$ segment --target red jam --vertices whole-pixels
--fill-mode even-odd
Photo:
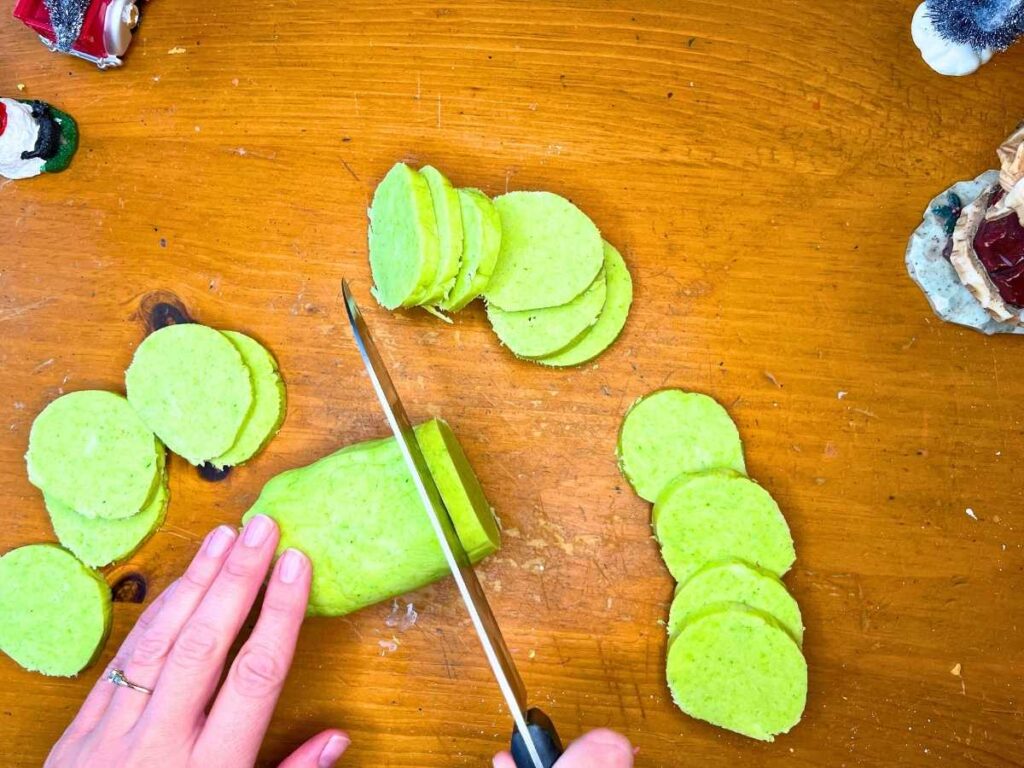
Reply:
[[[1004,301],[1017,306],[1024,306],[1024,229],[1017,214],[1012,211],[1007,215],[992,221],[984,221],[975,236],[974,243],[975,252]],[[992,195],[988,205],[994,205],[1004,194],[1001,189]]]

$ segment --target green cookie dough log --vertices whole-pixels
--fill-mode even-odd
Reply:
[[[262,513],[275,519],[282,530],[278,553],[291,545],[304,551],[314,562],[310,614],[340,616],[442,579],[449,571],[395,439],[388,438],[349,446],[308,466],[280,474],[269,481],[243,521]],[[429,422],[416,428],[424,455],[459,536],[474,563],[498,549],[499,541],[493,513],[461,451],[450,452],[455,439],[443,424]]]
[[[369,258],[374,284],[373,294],[381,305],[389,309],[415,306],[428,299],[440,261],[440,248],[438,228],[429,187],[425,178],[418,172],[403,163],[396,163],[377,187],[369,212]]]
[[[432,166],[426,166],[419,170],[429,188],[437,227],[439,243],[439,259],[435,275],[426,297],[420,304],[440,305],[449,294],[453,287],[460,269],[463,250],[463,225],[460,199],[458,193],[451,183],[442,173]]]
[[[26,457],[29,479],[37,487],[88,517],[118,519],[135,515],[146,505],[159,480],[159,456],[162,450],[153,434],[124,397],[111,392],[87,390],[67,394],[50,403],[35,420],[31,429]]]
[[[628,268],[619,252],[608,243],[604,242],[604,267],[607,289],[607,294],[604,306],[595,324],[577,340],[561,351],[538,359],[541,364],[556,367],[564,367],[582,364],[598,356],[616,340],[624,327],[632,301],[633,293],[632,280]]]
[[[729,468],[745,474],[742,446],[736,426],[723,407],[706,395],[662,388],[636,401],[626,414],[621,427],[617,446],[620,468],[638,495],[654,503],[663,488],[680,473],[689,473],[718,468]]]
[[[214,329],[197,324],[169,325],[152,333],[140,344],[126,373],[126,384],[128,400],[144,421],[171,450],[195,465],[201,464],[225,453],[235,442],[253,403],[253,384],[240,352],[227,337]],[[80,512],[80,506],[69,504]]]
[[[164,522],[169,496],[166,477],[162,472],[162,478],[149,504],[134,516],[117,520],[93,519],[80,515],[62,502],[44,494],[44,499],[54,532],[62,545],[69,550],[87,566],[98,568],[130,557]]]
[[[801,646],[804,630],[800,609],[795,599],[790,595],[785,586],[774,574],[738,560],[707,564],[698,570],[683,584],[678,588],[671,606],[667,630],[670,637],[674,636],[690,618],[711,605],[721,603],[739,603],[773,616]]]
[[[493,329],[503,343],[516,355],[523,358],[538,358],[555,353],[567,347],[593,327],[604,306],[607,294],[605,272],[601,270],[588,289],[567,304],[543,309],[508,312],[492,304],[487,305],[487,315]]]
[[[83,565],[68,552],[52,544],[37,544],[20,547],[0,556],[0,649],[25,669],[53,676],[74,676],[91,663],[98,654],[109,632],[112,609],[110,588],[100,576]]]
[[[787,732],[799,722],[806,704],[807,668],[803,655],[791,636],[771,616],[737,604],[728,604],[710,607],[687,622],[669,645],[667,664],[668,685],[676,704],[688,715],[755,739],[773,741],[775,735]]]
[[[494,202],[501,218],[502,238],[498,262],[484,295],[488,303],[510,312],[559,306],[568,303],[585,291],[595,279],[603,264],[602,240],[597,227],[581,210],[564,198],[550,192],[512,192],[496,198]]]
[[[499,214],[490,198],[478,189],[458,189],[462,214],[463,232],[463,251],[459,273],[447,299],[440,304],[441,309],[451,312],[459,311],[480,295],[486,288],[497,263],[501,242],[501,222]]]
[[[756,565],[778,576],[787,572],[795,560],[795,551],[789,528],[776,502],[760,485],[732,470],[712,470],[702,473],[681,475],[666,486],[654,505],[652,517],[655,534],[662,547],[662,555],[673,577],[681,584],[706,563],[734,558]]]
[[[228,451],[209,461],[214,466],[220,468],[240,465],[256,454],[279,430],[286,414],[286,390],[276,361],[270,351],[249,336],[233,331],[221,331],[235,347],[249,371],[253,386],[253,404],[234,443]]]

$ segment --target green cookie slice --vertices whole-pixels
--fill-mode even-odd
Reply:
[[[690,618],[709,606],[720,603],[740,603],[774,617],[801,646],[804,630],[800,609],[795,599],[790,595],[785,586],[774,574],[738,560],[707,564],[698,570],[683,584],[678,588],[671,606],[667,630],[672,638]]]
[[[487,305],[487,315],[494,331],[505,345],[516,355],[523,358],[540,358],[566,348],[588,331],[598,319],[606,300],[607,292],[605,273],[602,269],[586,291],[565,305],[550,308],[510,312],[491,304]]]
[[[501,219],[491,199],[478,189],[459,189],[463,229],[463,250],[460,269],[455,282],[447,298],[439,305],[441,309],[451,312],[459,311],[480,295],[486,288],[497,263],[501,242]]]
[[[773,741],[775,735],[787,732],[799,722],[805,707],[808,681],[806,661],[794,640],[776,621],[766,614],[737,604],[725,604],[708,608],[685,623],[669,646],[667,662],[667,679],[674,701],[688,715],[757,740]]]
[[[256,454],[276,434],[284,420],[286,409],[286,390],[275,359],[268,349],[247,335],[233,331],[221,331],[239,352],[251,376],[254,397],[253,404],[234,443],[228,451],[209,461],[212,465],[219,468],[240,465]]]
[[[603,264],[603,252],[601,236],[596,226],[580,209],[564,198],[550,192],[512,192],[496,198],[494,202],[501,219],[502,237],[498,263],[484,294],[489,304],[510,312],[559,306],[571,302],[592,284]]]
[[[145,422],[171,450],[196,465],[222,455],[234,444],[253,403],[253,382],[240,353],[229,339],[214,329],[197,324],[182,324],[165,327],[151,334],[140,344],[126,373],[126,384],[128,400]],[[69,502],[69,506],[81,512],[81,507]]]
[[[439,242],[439,260],[433,281],[422,304],[438,305],[444,301],[454,286],[460,267],[463,250],[463,225],[460,198],[458,192],[451,183],[442,173],[432,166],[426,166],[419,170],[429,187],[437,227]]]
[[[31,429],[26,457],[29,479],[37,487],[88,517],[114,519],[136,515],[148,501],[159,479],[158,460],[161,450],[153,434],[124,397],[111,392],[88,390],[67,394],[50,403],[35,420]]]
[[[702,473],[681,475],[666,486],[654,506],[652,515],[655,534],[662,547],[662,555],[673,577],[681,584],[706,563],[734,558],[746,561],[779,576],[787,572],[795,560],[795,551],[789,528],[775,500],[757,483],[731,470],[712,470]]]
[[[25,669],[53,676],[74,676],[91,663],[99,653],[109,632],[112,609],[110,589],[103,579],[61,548],[50,544],[36,544],[16,548],[0,558],[0,649]]]
[[[607,294],[604,306],[595,324],[578,339],[565,349],[537,360],[542,364],[555,367],[564,367],[578,365],[595,358],[611,345],[618,337],[625,325],[633,297],[633,289],[631,276],[622,257],[616,249],[608,243],[604,242],[604,269],[607,287]]]
[[[344,615],[439,580],[450,572],[395,439],[389,438],[349,446],[306,467],[288,471],[271,479],[243,520],[262,513],[276,519],[282,532],[278,553],[288,547],[298,547],[313,560],[313,577],[309,613],[316,615]],[[474,477],[461,451],[449,452],[447,439],[438,439],[429,427],[420,444],[457,532],[474,563],[498,549],[493,511],[474,482],[462,481]],[[440,424],[441,438],[449,438]],[[416,428],[419,437],[427,425]]]
[[[369,258],[374,284],[373,293],[378,302],[386,308],[412,307],[428,299],[440,261],[439,233],[429,186],[421,174],[403,163],[397,163],[388,172],[375,191],[369,214]]]
[[[97,568],[129,558],[160,526],[165,519],[169,493],[164,475],[150,501],[138,514],[131,517],[114,520],[98,518],[93,519],[80,515],[62,502],[45,494],[44,499],[54,532],[62,545],[88,566]]]
[[[496,551],[500,545],[500,532],[482,487],[450,426],[443,419],[434,419],[416,427],[416,436],[438,490],[441,495],[460,540],[471,560],[476,561]],[[485,514],[484,510],[490,510],[490,514]]]
[[[706,395],[674,389],[662,389],[654,392],[635,402],[624,417],[618,440],[617,451],[621,470],[638,495],[654,503],[663,488],[680,473],[691,473],[722,467],[745,473],[742,445],[735,424],[722,406]]]

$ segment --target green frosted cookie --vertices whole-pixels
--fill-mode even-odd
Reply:
[[[742,445],[735,425],[724,408],[707,395],[663,388],[637,400],[625,415],[618,438],[617,451],[621,470],[639,496],[653,503],[667,483],[681,473],[691,473],[722,467],[745,473]]]
[[[234,443],[228,451],[209,461],[212,465],[219,468],[240,465],[256,454],[276,434],[284,420],[286,409],[286,389],[279,372],[277,363],[270,351],[249,336],[233,331],[221,331],[239,352],[251,376],[254,397],[252,406]]]
[[[396,163],[376,188],[369,212],[369,256],[374,285],[373,294],[380,304],[389,309],[415,306],[428,299],[440,261],[439,234],[429,187],[425,178],[418,172],[403,163]]]
[[[731,470],[712,470],[702,473],[681,475],[666,486],[655,503],[652,516],[655,534],[662,547],[662,556],[674,578],[682,583],[706,563],[728,559],[740,559],[780,576],[787,572],[795,560],[794,545],[788,526],[776,502],[759,484]]]
[[[577,340],[561,351],[537,360],[544,365],[559,367],[578,365],[597,357],[616,340],[624,327],[632,301],[633,293],[632,280],[626,264],[617,250],[608,243],[604,242],[604,267],[607,289],[606,300],[597,321]]]
[[[725,604],[708,608],[685,623],[669,646],[667,661],[667,681],[674,700],[681,709],[691,716],[755,739],[773,741],[775,735],[787,732],[799,722],[806,704],[807,686],[807,664],[799,648],[790,635],[767,614],[736,604]]]
[[[100,518],[91,519],[79,514],[62,502],[45,494],[44,499],[54,532],[62,545],[69,550],[87,566],[97,568],[129,558],[160,526],[165,518],[169,494],[164,475],[150,501],[138,514],[127,518],[112,520]]]
[[[605,273],[601,270],[588,289],[567,304],[543,309],[508,312],[492,304],[487,305],[487,316],[495,332],[504,344],[517,356],[525,358],[538,358],[558,352],[570,345],[588,331],[595,324],[605,302],[607,293]]]
[[[55,545],[37,544],[20,547],[0,556],[0,649],[25,669],[53,676],[74,676],[93,661],[101,649],[109,631],[112,610],[110,589],[101,577],[81,564],[73,555]]]
[[[137,514],[148,501],[159,480],[158,459],[161,450],[153,434],[124,397],[110,392],[88,390],[67,394],[50,403],[35,420],[31,429],[26,457],[29,479],[37,487],[87,516],[117,519]]]
[[[398,446],[393,437],[347,447],[308,466],[283,473],[269,480],[255,504],[245,513],[244,522],[261,513],[276,519],[281,531],[279,551],[294,546],[305,552],[314,564],[309,613],[321,615],[343,615],[441,579],[450,572]],[[463,454],[448,447],[454,438],[439,425],[430,428],[428,423],[417,428],[422,450],[456,529],[474,563],[497,549],[498,543],[493,511],[483,495]]]
[[[780,623],[801,646],[804,631],[800,609],[795,599],[790,595],[785,586],[774,574],[739,560],[731,560],[706,565],[698,570],[678,588],[671,606],[667,629],[670,637],[674,636],[689,619],[710,605],[721,603],[740,603],[770,615]]]
[[[428,184],[437,227],[439,243],[439,261],[432,283],[422,304],[440,305],[448,295],[454,286],[459,271],[463,250],[463,225],[460,199],[457,191],[446,177],[433,166],[425,166],[419,171]]]
[[[484,291],[496,266],[501,242],[501,220],[493,203],[487,195],[476,189],[459,189],[463,229],[463,250],[459,273],[447,299],[439,305],[441,309],[452,312],[461,310]]]
[[[126,384],[128,400],[145,422],[170,449],[196,466],[224,454],[236,441],[253,402],[253,384],[240,352],[228,338],[216,330],[197,324],[169,325],[152,333],[140,344],[126,373]],[[78,511],[82,511],[78,505],[68,504]]]
[[[571,302],[591,285],[603,265],[603,252],[601,236],[596,226],[585,214],[568,200],[550,192],[512,192],[496,198],[494,202],[501,219],[502,237],[498,263],[484,294],[489,304],[510,312],[559,306]]]

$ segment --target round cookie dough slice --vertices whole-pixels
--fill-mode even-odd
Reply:
[[[671,606],[667,629],[670,637],[674,637],[689,619],[710,605],[721,603],[739,603],[763,612],[775,618],[801,646],[804,628],[799,606],[781,581],[774,574],[739,560],[730,560],[706,565],[697,571],[683,584],[677,590]]]
[[[487,305],[487,315],[494,331],[505,345],[516,355],[523,358],[537,358],[549,355],[567,347],[594,325],[605,303],[607,292],[605,274],[602,269],[585,292],[565,305],[542,309],[508,312],[492,304]]]
[[[44,494],[44,501],[55,533],[62,544],[87,566],[97,568],[126,559],[131,555],[160,527],[165,517],[169,494],[165,476],[158,486],[149,504],[134,516],[118,520],[92,519],[82,516],[58,500]]]
[[[126,373],[126,384],[128,400],[145,422],[170,449],[196,466],[223,454],[236,442],[253,402],[253,386],[248,369],[235,345],[217,330],[197,324],[183,324],[164,327],[151,334],[140,344]],[[75,509],[81,511],[79,506],[68,503]]]
[[[437,227],[439,244],[439,260],[432,284],[427,291],[427,297],[419,303],[427,305],[440,305],[448,295],[454,286],[459,271],[463,252],[463,224],[460,199],[457,191],[448,179],[442,173],[432,166],[424,166],[420,171],[429,188]]]
[[[100,576],[86,567],[67,551],[51,544],[37,544],[20,547],[0,556],[0,649],[27,670],[54,676],[74,676],[92,662],[98,654],[109,632],[112,609],[110,588]]]
[[[228,451],[209,461],[216,468],[240,465],[256,454],[276,434],[284,420],[286,409],[286,390],[275,359],[268,349],[247,335],[233,331],[221,331],[239,352],[251,376],[254,395],[253,404],[234,443]]]
[[[463,250],[460,267],[455,283],[448,296],[440,305],[440,309],[452,312],[461,310],[484,291],[496,266],[501,242],[501,221],[495,206],[488,196],[478,189],[458,189],[462,214],[463,234]]]
[[[137,514],[148,501],[159,479],[159,456],[162,451],[154,435],[125,398],[112,392],[87,390],[67,394],[50,403],[35,420],[31,429],[26,460],[29,478],[34,485],[88,517],[112,519],[124,518]]]
[[[437,271],[440,258],[438,227],[427,181],[421,174],[403,163],[396,163],[376,188],[369,212],[369,259],[374,282],[373,295],[382,306],[389,309],[415,306],[427,299]]]
[[[620,431],[617,446],[620,468],[638,495],[653,503],[663,488],[680,473],[689,473],[722,467],[745,473],[742,445],[735,424],[722,406],[706,395],[674,389],[661,389],[636,401],[625,415]]]
[[[803,655],[791,636],[767,614],[736,604],[725,604],[708,608],[685,623],[669,646],[667,661],[667,679],[674,701],[688,715],[757,740],[773,741],[775,735],[787,732],[799,722],[806,704],[807,686],[807,666]]]
[[[582,364],[597,357],[616,340],[624,327],[632,301],[633,293],[632,280],[626,264],[617,250],[608,243],[604,242],[604,269],[607,287],[607,294],[604,306],[595,324],[578,339],[565,349],[537,360],[542,364],[555,367],[564,367]]]
[[[497,266],[484,293],[488,303],[509,312],[560,306],[570,302],[586,290],[593,282],[603,264],[602,240],[597,227],[580,209],[564,198],[549,192],[529,192],[519,191],[499,196],[494,202],[501,219],[502,237]]]
[[[760,485],[733,470],[712,470],[702,473],[680,475],[665,488],[654,505],[652,519],[656,537],[662,546],[662,555],[673,577],[682,584],[706,563],[728,559],[740,559],[780,576],[789,570],[795,560],[795,551],[789,528],[776,502]]]

